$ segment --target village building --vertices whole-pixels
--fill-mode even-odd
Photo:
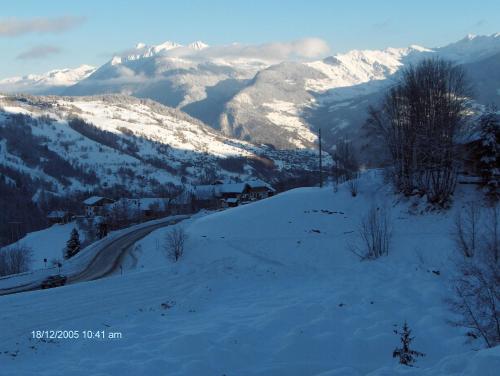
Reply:
[[[200,185],[195,187],[194,196],[197,206],[204,208],[214,209],[219,208],[233,207],[269,197],[275,194],[275,190],[268,184],[260,180],[253,180],[248,182],[236,183],[225,183],[217,181],[210,185]]]
[[[70,222],[73,216],[70,212],[66,211],[59,210],[55,210],[50,212],[47,216],[48,221],[52,224],[60,223],[61,224]]]
[[[104,214],[104,210],[106,205],[111,204],[115,202],[114,200],[104,197],[96,196],[92,196],[83,201],[84,212],[85,216],[90,217],[100,216]]]

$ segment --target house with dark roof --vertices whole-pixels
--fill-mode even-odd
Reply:
[[[266,198],[275,194],[275,190],[268,184],[260,180],[251,180],[253,181],[238,183],[223,183],[218,181],[213,184],[196,186],[194,192],[194,197],[199,207],[216,209],[217,208],[234,207],[246,203]]]
[[[109,198],[97,196],[92,196],[83,201],[84,214],[88,217],[93,217],[102,215],[104,213],[104,209],[106,205],[111,204],[115,202],[114,200]]]

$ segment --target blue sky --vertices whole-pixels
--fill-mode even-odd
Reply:
[[[158,1],[154,0],[124,1],[89,0],[83,1],[23,1],[2,2],[0,16],[0,48],[2,55],[0,62],[0,78],[31,73],[41,73],[54,68],[73,67],[83,64],[100,65],[109,59],[114,52],[128,49],[137,43],[156,44],[169,40],[184,44],[198,39],[212,45],[233,43],[256,44],[271,42],[285,42],[308,37],[321,38],[329,44],[332,53],[356,49],[375,49],[389,47],[403,47],[413,44],[431,47],[444,45],[462,38],[468,33],[489,34],[500,32],[500,0],[464,1],[459,0],[381,1],[350,1],[316,0],[288,1],[268,0],[236,1],[210,0]]]

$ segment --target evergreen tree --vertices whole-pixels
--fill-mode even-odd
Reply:
[[[495,110],[492,106],[486,114],[482,115],[480,119],[480,127],[481,133],[480,140],[481,142],[479,152],[479,168],[483,184],[487,189],[489,197],[490,196],[494,199],[498,199],[500,196],[500,183],[499,179],[500,173],[500,148],[499,144],[500,140],[500,122]]]
[[[70,238],[67,242],[65,254],[65,258],[68,259],[72,257],[77,254],[80,250],[80,243],[79,234],[75,227],[71,233]]]
[[[393,352],[393,358],[399,357],[399,363],[408,366],[412,367],[415,362],[417,357],[422,357],[426,354],[411,349],[410,347],[411,341],[415,338],[411,336],[411,331],[406,321],[405,320],[402,331],[394,330],[394,333],[401,336],[400,340],[401,340],[402,347],[396,348]]]

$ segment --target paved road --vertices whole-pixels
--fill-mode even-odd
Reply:
[[[122,261],[133,244],[153,231],[160,228],[177,223],[187,218],[188,216],[180,218],[172,218],[172,220],[159,223],[153,223],[149,226],[143,226],[137,229],[129,231],[122,235],[117,237],[103,246],[83,269],[77,273],[69,274],[67,284],[77,283],[81,282],[94,280],[108,276],[118,270]],[[40,289],[40,280],[33,280],[31,281],[25,281],[21,284],[7,288],[0,289],[0,295],[5,295],[28,291],[31,291]],[[52,273],[57,275],[57,272]]]
[[[67,284],[94,280],[105,277],[117,271],[120,266],[122,261],[126,254],[128,249],[135,243],[153,231],[162,227],[177,223],[181,220],[173,220],[162,224],[158,224],[136,230],[116,239],[106,246],[102,248],[83,271],[75,275],[69,276]]]

